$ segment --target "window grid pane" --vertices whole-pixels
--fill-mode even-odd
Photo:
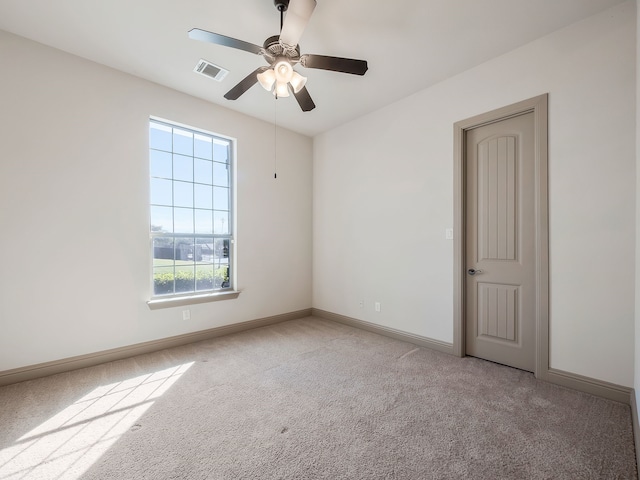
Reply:
[[[230,288],[232,271],[230,262],[232,242],[231,209],[231,141],[206,133],[150,119],[150,189],[153,295],[162,296],[221,290]]]

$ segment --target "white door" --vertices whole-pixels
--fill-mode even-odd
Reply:
[[[535,314],[536,310],[535,229],[534,215],[535,201],[535,135],[534,114],[530,112],[465,131],[466,156],[466,240],[466,282],[465,289],[466,333],[465,346],[467,354],[533,372],[535,368]]]

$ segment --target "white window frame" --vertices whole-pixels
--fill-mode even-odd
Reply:
[[[237,298],[239,293],[236,289],[235,204],[236,179],[235,175],[236,153],[236,140],[233,138],[157,117],[149,117],[148,130],[150,137],[152,125],[157,124],[167,128],[189,131],[194,137],[199,136],[210,138],[212,143],[224,143],[227,147],[228,158],[226,163],[228,170],[228,210],[221,210],[220,213],[228,211],[227,221],[221,224],[227,223],[228,233],[215,232],[215,205],[212,197],[212,229],[211,233],[196,232],[195,222],[196,211],[203,212],[197,206],[195,196],[196,185],[211,187],[212,196],[215,188],[219,188],[213,176],[210,184],[196,181],[195,174],[191,181],[176,178],[175,161],[171,161],[171,176],[154,176],[151,156],[154,151],[169,154],[173,157],[178,154],[173,140],[170,149],[157,150],[152,147],[150,139],[148,147],[150,196],[148,205],[149,211],[150,256],[151,260],[150,274],[151,288],[151,298],[147,303],[151,309]],[[215,247],[216,241],[227,240],[228,248],[226,258],[228,281],[216,286],[216,277],[214,272],[211,288],[196,290],[197,284],[196,267],[198,263],[196,253],[198,241],[202,239],[211,239],[211,246]],[[193,290],[181,292],[176,290],[176,280],[178,245],[179,239],[193,239],[192,255],[194,270],[193,280],[194,286]],[[171,207],[173,213],[171,231],[152,231],[153,207]],[[171,240],[173,250],[172,263],[165,267],[156,268],[155,240],[161,238]],[[155,180],[172,181],[171,203],[153,204],[151,183]],[[176,233],[175,216],[176,208],[186,211],[191,210],[194,216],[194,233]],[[155,273],[162,270],[170,271],[172,266],[174,278],[172,292],[159,294],[155,290]],[[182,207],[176,204],[175,182],[193,186],[194,199],[192,207]],[[211,256],[211,264],[215,272],[215,258],[218,258],[218,268],[224,268],[224,262],[220,263],[224,256]],[[191,155],[194,169],[196,160],[200,160],[195,152],[195,139],[194,150]],[[212,166],[217,163],[212,153]]]

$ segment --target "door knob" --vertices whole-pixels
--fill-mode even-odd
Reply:
[[[482,270],[478,270],[471,268],[469,268],[467,272],[470,276],[473,276],[477,274],[482,273]]]

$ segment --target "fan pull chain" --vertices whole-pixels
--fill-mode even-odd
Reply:
[[[278,97],[276,93],[275,97],[274,108],[274,179],[277,179],[277,103]]]

